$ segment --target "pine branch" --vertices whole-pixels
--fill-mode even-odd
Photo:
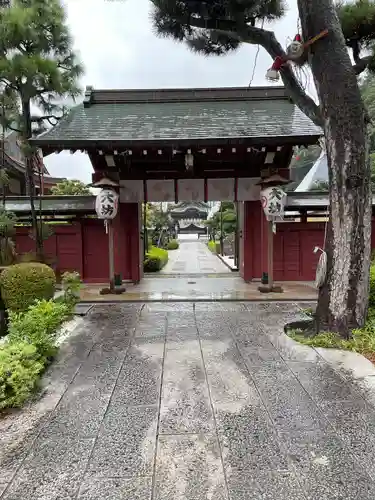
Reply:
[[[46,116],[35,117],[31,117],[31,121],[34,122],[41,122],[45,120],[50,121],[48,120],[53,119],[57,121],[61,119],[62,117],[63,116],[49,115],[44,115]]]
[[[353,66],[353,69],[356,75],[358,75],[360,74],[367,69],[373,59],[373,56],[366,56],[362,58],[358,58]]]
[[[5,78],[4,77],[0,77],[0,83],[5,85],[7,89],[8,88],[11,89],[17,92],[19,91],[18,87]]]
[[[207,30],[215,30],[231,37],[245,43],[258,44],[264,48],[273,59],[285,56],[285,52],[281,45],[277,40],[273,32],[257,27],[249,26],[245,24],[241,27],[235,21],[220,19],[204,19],[201,17],[193,17],[189,16],[188,18],[176,19],[177,22],[197,28]],[[323,127],[324,123],[320,109],[313,99],[308,96],[295,76],[290,66],[287,64],[282,67],[280,72],[283,82],[290,96],[298,107],[317,125]]]
[[[18,129],[14,127],[10,124],[7,124],[7,128],[18,133],[22,133],[23,131],[20,129]]]

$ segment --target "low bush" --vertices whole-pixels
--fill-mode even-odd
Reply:
[[[63,301],[43,300],[29,307],[28,311],[19,313],[15,312],[10,312],[9,317],[9,333],[8,337],[10,342],[26,342],[35,346],[39,355],[41,360],[45,363],[49,362],[56,354],[55,341],[55,334],[62,322],[67,319],[71,312],[71,307]]]
[[[74,271],[75,272],[66,272],[62,274],[61,278],[61,282],[64,293],[64,301],[70,304],[74,304],[79,301],[81,286],[82,286],[81,279],[79,273]]]
[[[219,253],[219,248],[218,250],[219,245],[216,241],[210,240],[207,244],[210,251],[214,253]]]
[[[173,239],[168,242],[167,247],[168,250],[175,250],[179,248],[179,242],[175,239]]]
[[[37,300],[50,300],[54,295],[56,282],[56,278],[53,270],[45,264],[36,262],[29,262],[12,265],[3,270],[0,277],[0,284],[2,297],[7,308],[12,311],[24,311]]]
[[[168,260],[168,251],[164,249],[152,246],[147,253],[144,262],[144,272],[155,272],[159,271],[167,264]]]
[[[147,255],[144,261],[144,272],[157,272],[161,270],[162,268],[160,259],[157,257],[147,257]]]
[[[36,386],[40,375],[44,368],[44,364],[40,361],[36,346],[27,342],[18,342],[14,343],[7,343],[0,347],[0,410],[11,407],[20,407],[30,395]]]
[[[42,373],[57,353],[56,336],[59,327],[71,315],[73,304],[61,300],[41,300],[30,306],[26,312],[9,312],[9,333],[4,344],[0,348],[0,410],[13,407],[19,407],[32,393],[36,387]]]

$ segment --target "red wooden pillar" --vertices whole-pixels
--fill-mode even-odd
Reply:
[[[269,270],[268,257],[268,242],[270,234],[269,233],[269,223],[267,220],[260,202],[258,204],[260,227],[260,247],[261,265],[261,269],[260,278],[265,273],[269,274],[270,268]]]
[[[118,213],[113,222],[114,236],[114,259],[115,273],[120,274],[124,280],[129,280],[137,283],[141,278],[140,245],[139,222],[140,212],[138,203],[120,203]]]
[[[243,202],[242,218],[240,220],[240,273],[245,281],[250,281],[254,279],[261,279],[263,271],[268,273],[268,224],[259,200]]]
[[[239,229],[240,231],[240,276],[247,282],[253,280],[253,257],[254,251],[253,232],[252,223],[253,225],[252,214],[252,202],[245,201],[241,204],[240,213]]]

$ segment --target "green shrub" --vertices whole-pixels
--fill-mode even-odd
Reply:
[[[79,301],[80,296],[80,292],[82,284],[81,283],[81,279],[79,273],[74,271],[75,272],[67,272],[63,273],[61,277],[61,281],[64,292],[64,300],[68,303],[74,305]]]
[[[168,251],[164,249],[152,246],[146,256],[144,263],[144,272],[155,272],[159,271],[167,264],[168,260]]]
[[[208,247],[211,252],[215,253],[219,253],[219,243],[215,242],[217,241],[210,240],[208,243]]]
[[[156,272],[162,270],[160,258],[156,257],[146,257],[145,261],[144,262],[144,272]]]
[[[72,306],[62,301],[42,300],[29,307],[27,312],[9,312],[9,333],[6,343],[0,347],[0,410],[9,407],[19,407],[30,395],[37,385],[41,374],[57,352],[56,341],[56,333],[63,321],[68,318],[72,310]]]
[[[20,407],[36,387],[39,377],[44,368],[44,364],[39,359],[37,348],[33,345],[26,342],[18,342],[16,343],[7,343],[0,347],[0,409],[4,409],[10,407]]]
[[[168,242],[167,247],[168,250],[175,250],[179,248],[179,242],[175,239],[173,239]]]
[[[35,346],[41,360],[45,363],[51,360],[56,353],[55,342],[55,335],[59,327],[65,319],[67,319],[71,311],[71,307],[67,303],[53,300],[42,300],[29,307],[28,311],[24,312],[10,312],[9,317],[9,335],[8,337],[10,342],[26,342]]]
[[[2,297],[7,308],[13,311],[24,311],[37,300],[47,299],[48,300],[52,298],[55,290],[56,278],[53,270],[45,264],[36,262],[23,263],[12,265],[2,271],[0,278],[0,282]]]

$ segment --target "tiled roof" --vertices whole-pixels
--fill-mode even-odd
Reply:
[[[328,182],[328,166],[326,153],[323,151],[320,156],[314,164],[298,186],[295,191],[298,192],[302,192],[309,191],[316,183],[321,182]]]
[[[189,202],[180,202],[176,205],[175,206],[171,205],[170,212],[173,213],[181,213],[186,211],[190,209],[194,209],[202,211],[207,213],[209,211],[209,207],[207,203],[203,202],[200,202],[193,201]]]
[[[152,90],[87,90],[84,102],[71,110],[70,114],[55,127],[38,137],[34,142],[42,146],[50,144],[61,147],[78,144],[115,142],[127,145],[136,142],[212,139],[227,139],[305,137],[316,137],[322,134],[321,129],[315,126],[295,105],[291,103],[282,87],[262,87],[256,88],[189,89]]]
[[[25,171],[25,162],[23,153],[19,144],[19,134],[14,131],[8,131],[5,135],[5,161],[7,162],[8,168],[17,170],[22,173],[26,172]],[[45,166],[41,157],[40,156],[41,163],[43,166],[43,170],[44,174],[50,175]],[[0,151],[2,147],[2,141],[0,136]]]

